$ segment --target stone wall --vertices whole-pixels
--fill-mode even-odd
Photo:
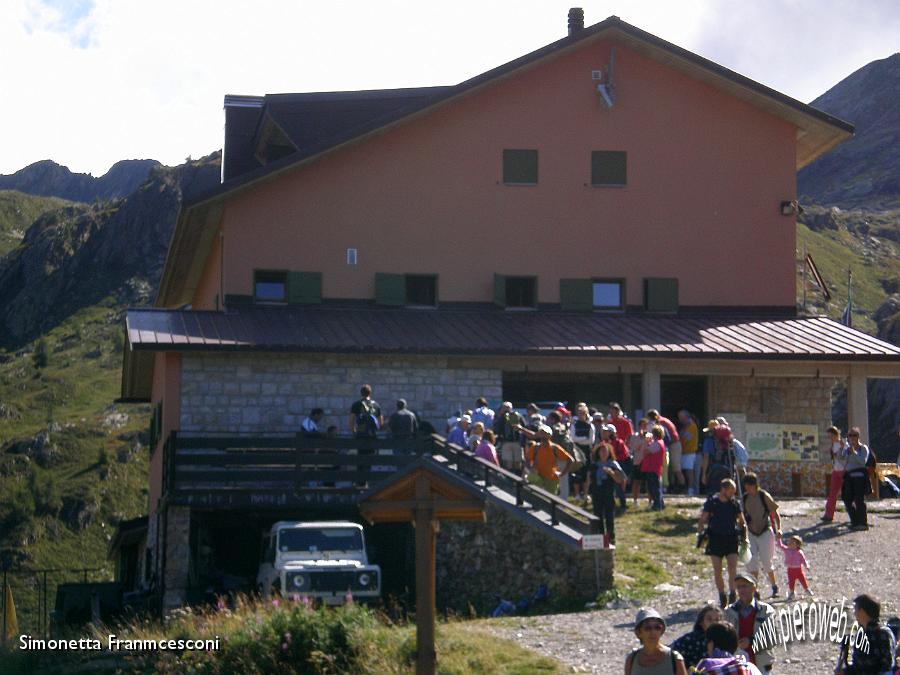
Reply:
[[[794,473],[799,475],[802,496],[826,496],[827,490],[824,476],[831,473],[828,457],[828,438],[825,430],[831,425],[832,393],[836,381],[832,378],[762,377],[712,376],[710,380],[710,408],[715,414],[732,411],[744,412],[751,423],[781,423],[814,424],[818,427],[820,450],[818,461],[754,461],[751,455],[750,466],[759,476],[763,488],[777,495],[788,496],[794,493]]]
[[[540,584],[547,584],[552,605],[562,608],[594,599],[599,591],[611,588],[613,583],[613,550],[583,551],[572,548],[541,528],[530,526],[504,508],[489,501],[486,505],[487,522],[442,522],[437,541],[437,600],[439,606],[467,613],[469,603],[480,614],[489,613],[496,605],[497,596],[515,603],[521,598],[532,596]],[[595,567],[595,556],[599,561],[600,583],[598,588]]]
[[[165,560],[163,610],[167,611],[181,606],[186,601],[186,593],[189,580],[190,558],[190,506],[168,506],[165,518],[167,528],[165,538]]]
[[[394,411],[396,398],[406,398],[408,406],[442,433],[449,413],[458,407],[472,408],[479,395],[496,401],[502,394],[502,375],[500,369],[471,369],[449,368],[446,357],[405,356],[265,354],[184,354],[182,370],[180,430],[185,431],[270,432],[296,432],[311,408],[320,407],[326,411],[322,429],[334,423],[342,433],[347,431],[350,405],[359,398],[359,386],[368,383],[373,387],[373,398],[379,402],[386,418]]]

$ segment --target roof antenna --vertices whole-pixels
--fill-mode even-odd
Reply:
[[[615,49],[611,47],[610,54],[610,58],[609,63],[606,69],[606,79],[597,85],[597,91],[603,99],[608,108],[612,108],[614,104],[613,94],[615,87],[613,76],[614,74],[614,65]]]

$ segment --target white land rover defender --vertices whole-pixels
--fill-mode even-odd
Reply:
[[[263,537],[263,554],[257,577],[257,588],[265,598],[276,592],[285,597],[298,595],[321,600],[327,604],[343,604],[349,590],[355,601],[375,601],[381,596],[381,571],[379,566],[368,564],[362,526],[348,521],[316,522],[278,521]]]

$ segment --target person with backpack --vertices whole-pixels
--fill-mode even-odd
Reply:
[[[666,447],[663,440],[664,434],[663,426],[654,425],[651,430],[651,439],[646,448],[645,456],[641,466],[642,474],[652,501],[651,510],[662,511],[665,507],[662,486],[662,478],[666,451]]]
[[[775,549],[775,537],[781,535],[781,518],[778,511],[779,505],[768,492],[760,488],[758,478],[755,473],[747,473],[744,478],[743,511],[747,528],[751,558],[746,567],[748,572],[758,580],[760,570],[769,578],[773,598],[778,596],[779,591],[773,564]]]
[[[555,495],[559,492],[560,476],[565,476],[568,472],[568,466],[573,460],[572,456],[567,453],[564,448],[551,441],[552,430],[547,424],[541,424],[535,434],[536,440],[528,443],[525,450],[525,460],[528,471],[528,481]],[[559,463],[563,463],[563,470],[559,468]]]
[[[634,630],[636,636],[642,645],[632,650],[625,659],[625,675],[687,675],[684,659],[680,653],[662,644],[661,639],[666,629],[665,621],[657,611],[651,608],[641,608],[636,615]]]
[[[734,602],[736,597],[735,584],[740,533],[746,529],[741,508],[735,497],[736,483],[728,477],[721,481],[719,491],[708,498],[704,504],[698,524],[698,534],[708,537],[705,553],[710,556],[720,603],[723,608],[730,602]],[[722,566],[723,558],[727,563],[729,593],[726,597]]]
[[[523,462],[522,457],[522,448],[519,429],[524,423],[524,418],[513,407],[512,402],[505,400],[494,416],[493,431],[496,436],[502,467],[517,474],[521,474]]]
[[[860,442],[860,427],[852,427],[848,433],[848,445],[840,455],[845,459],[845,471],[842,489],[842,498],[849,516],[851,525],[850,529],[854,531],[868,530],[867,511],[865,496],[871,492],[871,484],[869,480],[867,469],[871,453],[868,447]]]
[[[862,594],[854,598],[854,616],[858,625],[863,631],[867,641],[859,640],[853,647],[850,663],[835,669],[835,675],[882,675],[894,672],[896,646],[892,630],[880,622],[881,604],[870,595]],[[849,642],[850,634],[843,639]]]
[[[370,385],[366,384],[360,388],[361,399],[353,403],[350,410],[349,424],[350,432],[357,438],[376,438],[378,430],[382,428],[384,421],[381,409],[378,403],[372,399],[372,389]]]
[[[620,503],[618,515],[621,515],[627,508],[627,503],[625,493],[625,485],[633,470],[633,464],[630,451],[624,440],[618,437],[617,432],[617,428],[612,424],[606,424],[601,427],[601,441],[610,444],[613,449],[614,458],[619,464],[627,480],[620,484],[616,484],[615,491]]]
[[[587,457],[589,459],[595,440],[595,428],[588,414],[588,406],[584,403],[579,403],[576,407],[574,419],[569,429],[569,436],[574,452],[572,453],[575,458],[582,461],[582,466],[572,472],[572,485],[576,499],[581,499],[581,504],[586,506],[588,491],[585,485],[589,482],[588,477]]]
[[[707,675],[761,675],[760,669],[755,665],[747,660],[743,654],[738,653],[738,645],[739,641],[737,632],[732,625],[723,621],[714,623],[707,628],[705,633],[707,656],[696,665],[696,673]]]
[[[558,495],[567,501],[570,494],[570,482],[573,472],[579,471],[587,462],[587,455],[583,455],[573,444],[569,436],[569,430],[564,413],[554,409],[547,415],[547,423],[551,429],[551,442],[564,449],[567,454],[572,457],[571,461],[559,460],[558,465],[560,471]]]

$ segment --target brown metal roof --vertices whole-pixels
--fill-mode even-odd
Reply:
[[[224,312],[136,309],[129,310],[126,322],[129,341],[133,350],[361,352],[523,355],[664,356],[668,357],[862,361],[900,361],[900,348],[825,318],[769,318],[747,315],[611,315],[576,313],[547,310],[513,312],[482,306],[427,310],[357,306],[324,305],[304,307],[242,307]]]

